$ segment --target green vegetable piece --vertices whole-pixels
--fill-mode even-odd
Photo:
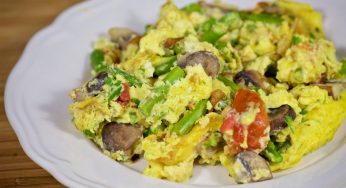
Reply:
[[[139,107],[140,101],[140,100],[136,98],[131,98],[131,101],[135,103],[137,107],[138,105]]]
[[[218,41],[216,43],[215,41],[215,46],[218,50],[222,50],[223,48],[227,47],[227,43],[226,42]]]
[[[341,61],[342,65],[340,71],[339,69],[339,74],[344,75],[346,75],[346,59],[345,59]]]
[[[292,133],[294,133],[294,129],[293,120],[291,116],[286,116],[285,118],[285,122],[288,126]]]
[[[175,54],[182,54],[184,51],[183,47],[180,45],[178,44],[180,43],[176,43],[175,45],[174,43],[173,50]]]
[[[205,32],[211,30],[213,26],[217,23],[217,20],[214,18],[212,18],[206,21],[197,28],[197,31],[200,32]]]
[[[291,144],[290,140],[288,140],[286,141],[279,144],[281,145],[277,145],[277,150],[280,152],[278,153],[282,153],[285,152],[291,145]]]
[[[279,25],[281,24],[283,20],[279,15],[266,13],[252,14],[244,12],[242,12],[241,11],[240,16],[243,20],[248,20],[257,22],[257,21],[266,23],[270,24]]]
[[[165,85],[160,87],[154,89],[154,91],[159,95],[155,97],[146,101],[146,103],[139,105],[139,108],[144,115],[146,116],[150,116],[153,108],[155,105],[163,101],[164,100],[169,89],[169,86]],[[172,71],[167,74],[163,80],[165,82],[172,84],[177,80],[178,80],[184,77],[185,75],[185,74],[184,70],[179,67],[175,67]]]
[[[144,115],[146,116],[150,116],[153,108],[154,106],[156,106],[154,105],[159,103],[165,99],[165,96],[164,95],[160,95],[156,97],[149,100],[145,103],[144,104],[139,106],[139,108]]]
[[[292,39],[292,44],[297,45],[302,42],[302,39],[301,38],[297,36],[293,36]]]
[[[163,86],[156,87],[152,90],[157,94],[162,95],[160,94],[166,95],[169,89],[169,85],[161,85]]]
[[[233,29],[239,27],[241,24],[241,20],[240,16],[238,12],[230,12],[226,14],[219,20],[222,24],[223,23],[227,25],[229,29]]]
[[[307,105],[303,107],[300,113],[302,115],[306,115],[308,113],[307,106]]]
[[[83,134],[89,138],[95,137],[96,135],[97,134],[87,129],[84,129],[83,132]]]
[[[121,81],[117,80],[116,83],[111,86],[111,90],[108,96],[108,101],[110,101],[114,99],[115,98],[119,97],[121,93],[122,89],[122,85]]]
[[[92,68],[97,72],[95,73],[98,73],[106,69],[106,66],[103,64],[104,60],[104,53],[103,51],[99,49],[95,49],[90,55],[90,60]]]
[[[167,74],[163,80],[165,82],[167,82],[171,84],[174,84],[174,82],[184,77],[185,75],[185,71],[179,67],[177,66],[175,67]]]
[[[272,141],[269,141],[267,146],[263,152],[262,153],[266,159],[267,159],[271,162],[274,163],[278,163],[282,162],[283,158],[281,154],[278,152],[276,147]]]
[[[168,57],[164,58],[163,63],[162,63],[159,65],[155,67],[154,75],[159,76],[165,74],[170,71],[171,67],[173,67],[175,62],[176,62],[177,58],[176,56],[171,56],[173,57]]]
[[[217,24],[212,25],[212,27],[211,29],[204,32],[201,37],[201,41],[205,41],[210,43],[213,44],[227,32],[228,26],[226,24],[219,22],[215,23]]]
[[[182,8],[182,11],[184,11],[188,13],[197,12],[201,13],[202,12],[202,8],[201,8],[200,4],[196,3],[191,3],[193,4],[190,4]]]
[[[155,26],[149,24],[145,26],[145,30],[144,35],[147,35],[154,27]]]
[[[134,76],[129,74],[122,70],[115,67],[111,67],[110,69],[109,67],[109,72],[113,74],[115,78],[115,75],[120,75],[124,77],[128,82],[130,86],[137,86],[141,87],[143,83],[141,83],[143,82]]]
[[[237,84],[230,80],[224,77],[224,76],[219,75],[218,74],[217,79],[224,83],[224,85],[225,85],[231,88],[232,91],[235,91],[239,89],[239,86]]]
[[[210,43],[213,44],[226,32],[218,33],[217,33],[213,31],[209,31],[204,33],[203,34],[201,37],[201,41],[205,41]]]
[[[138,120],[137,113],[135,112],[129,112],[129,115],[131,124],[133,124],[137,122]]]
[[[153,133],[149,127],[147,130],[146,128],[143,132],[143,136],[144,138],[152,134],[153,134]]]
[[[225,15],[219,20],[212,18],[202,24],[197,30],[202,33],[201,37],[201,41],[205,41],[210,43],[213,44],[219,40],[228,30],[228,29],[232,29],[238,27],[240,24],[240,18],[239,13],[233,12],[229,13]]]
[[[171,130],[179,135],[184,135],[190,132],[193,127],[194,126],[196,121],[205,113],[207,105],[208,100],[205,99],[198,102],[194,109],[192,111],[188,111],[183,117],[183,118],[178,121],[173,127],[173,130]]]
[[[203,145],[208,148],[216,147],[218,144],[220,140],[220,139],[222,136],[220,132],[212,132],[208,138],[209,139],[205,142],[204,143]]]

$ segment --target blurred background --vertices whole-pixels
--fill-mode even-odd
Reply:
[[[4,104],[4,91],[7,78],[10,72],[20,57],[27,43],[35,33],[52,23],[57,16],[65,9],[81,1],[82,0],[0,0],[0,187],[64,187],[60,183],[55,180],[51,175],[35,163],[24,153],[14,132],[9,123],[5,113]]]

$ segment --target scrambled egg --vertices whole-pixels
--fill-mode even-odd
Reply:
[[[211,165],[223,165],[234,178],[242,172],[248,170],[241,162],[234,163],[235,154],[231,147],[238,139],[240,145],[233,149],[239,153],[243,150],[252,150],[269,162],[272,171],[287,169],[299,162],[303,156],[317,149],[332,139],[346,115],[346,90],[339,97],[331,96],[330,80],[346,77],[339,72],[343,64],[337,60],[333,43],[325,39],[322,24],[322,16],[307,4],[284,0],[268,3],[269,9],[258,7],[252,11],[229,10],[204,3],[194,3],[182,8],[177,7],[169,0],[162,7],[157,22],[149,26],[143,35],[134,34],[122,36],[121,40],[115,41],[103,38],[95,42],[93,51],[90,57],[94,78],[71,92],[70,96],[75,102],[68,108],[73,116],[72,122],[76,127],[99,146],[103,153],[118,161],[131,161],[137,154],[149,162],[143,173],[149,176],[180,182],[187,181],[193,174],[193,168],[196,163]],[[240,87],[255,92],[261,102],[252,101],[245,110],[238,113],[234,119],[230,118],[234,110],[235,98]],[[287,104],[295,115],[284,117],[285,126],[273,133],[269,131],[269,126],[270,113]],[[269,146],[269,136],[281,157],[280,162],[272,162],[265,154]],[[263,141],[256,129],[249,130],[251,126],[259,122],[267,126],[263,135],[268,139]],[[252,149],[248,139],[256,139],[263,148]],[[104,130],[109,125],[123,130],[109,133]],[[187,58],[193,54],[198,58],[192,60]],[[136,129],[139,135],[127,131]],[[260,173],[259,177],[251,177],[256,181],[262,178]],[[237,125],[241,125],[240,130],[235,130]],[[125,48],[119,41],[126,42]],[[263,102],[265,115],[261,106]],[[249,101],[242,101],[245,105]],[[287,147],[280,147],[286,143]],[[254,171],[261,172],[261,168]]]
[[[185,112],[186,106],[190,103],[194,103],[200,100],[204,99],[208,99],[212,90],[212,79],[206,75],[201,65],[193,67],[187,67],[187,74],[185,78],[178,82],[173,85],[170,89],[167,95],[166,101],[161,104],[156,105],[153,110],[152,117],[147,118],[148,121],[155,124],[158,119],[158,117],[163,116],[163,120],[164,119],[171,123],[174,123],[178,121],[181,114]]]
[[[283,162],[276,164],[272,164],[271,167],[273,171],[286,169],[291,167],[300,161],[304,155],[313,151],[320,147],[329,141],[333,138],[335,133],[340,125],[343,121],[346,116],[346,92],[343,92],[340,100],[336,101],[332,100],[330,97],[326,98],[321,98],[321,100],[326,100],[321,104],[319,104],[305,115],[304,116],[304,121],[296,125],[294,133],[290,134],[292,141],[292,146],[288,148],[286,152],[283,153]],[[313,93],[310,93],[310,96],[313,96]],[[315,103],[311,103],[310,105],[315,105]]]

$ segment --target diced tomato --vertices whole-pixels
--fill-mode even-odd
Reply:
[[[245,88],[240,88],[237,92],[233,101],[232,108],[220,129],[221,133],[227,134],[227,131],[233,131],[232,136],[230,140],[226,140],[229,148],[229,154],[233,155],[245,149],[250,150],[254,150],[259,151],[263,150],[266,146],[266,144],[269,139],[269,135],[265,132],[269,127],[269,123],[267,115],[265,106],[259,95],[255,92]],[[250,125],[246,126],[241,124],[239,118],[240,114],[247,111],[249,106],[252,103],[259,107],[259,111],[256,116],[254,121]],[[246,128],[248,133],[247,137],[245,137],[245,132]]]
[[[129,87],[128,83],[123,83],[123,91],[119,97],[118,96],[117,102],[121,104],[122,106],[126,106],[130,101],[130,96]]]

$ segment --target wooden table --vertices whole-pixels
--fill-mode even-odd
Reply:
[[[52,22],[59,13],[71,5],[75,4],[82,0],[1,0],[0,3],[0,187],[63,187],[60,183],[55,180],[51,175],[31,160],[23,151],[13,130],[10,125],[6,116],[4,106],[4,91],[7,78],[11,70],[18,60],[28,40],[38,31]]]

